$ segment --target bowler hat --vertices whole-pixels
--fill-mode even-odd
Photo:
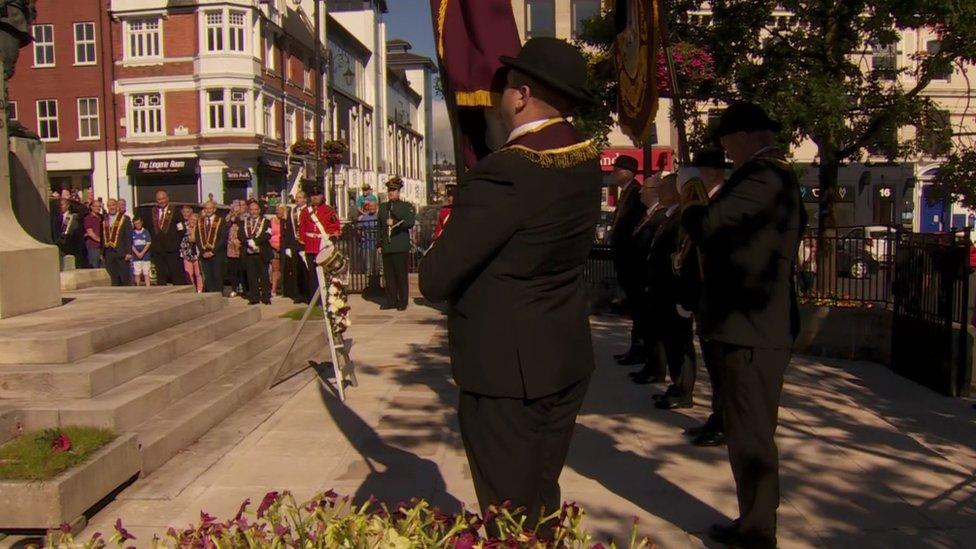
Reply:
[[[315,183],[311,183],[309,184],[303,185],[305,193],[310,196],[319,195],[323,195],[323,190],[322,186]]]
[[[537,37],[529,40],[524,44],[517,57],[503,56],[499,58],[501,63],[508,68],[515,69],[557,92],[581,103],[596,103],[596,98],[588,89],[588,74],[586,61],[579,49],[563,40],[551,37]]]
[[[614,168],[618,168],[637,173],[638,169],[638,164],[637,159],[631,156],[627,155],[621,154],[614,160],[613,165]]]
[[[402,189],[404,185],[402,179],[399,177],[393,177],[387,181],[386,186],[388,191],[398,190]]]
[[[733,165],[726,160],[725,152],[721,149],[717,148],[705,148],[695,152],[691,161],[690,167],[701,168],[726,169],[731,168]]]
[[[781,123],[772,119],[762,107],[754,103],[746,102],[739,102],[731,105],[723,112],[714,133],[714,137],[716,141],[723,137],[740,132],[767,131],[779,132],[782,128]]]

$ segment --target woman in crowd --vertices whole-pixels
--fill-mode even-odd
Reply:
[[[271,230],[270,245],[272,249],[271,272],[271,295],[276,297],[281,278],[281,233],[282,229],[281,224],[281,211],[285,206],[275,206],[276,214],[271,221]]]
[[[231,216],[229,215],[227,219],[229,224],[227,251],[227,272],[231,288],[230,297],[235,297],[242,293],[241,282],[241,249],[242,245],[239,237],[240,223],[240,219],[237,215]]]
[[[186,228],[180,244],[180,255],[183,261],[184,270],[191,285],[195,286],[198,293],[202,293],[204,288],[203,278],[199,261],[199,253],[196,243],[196,237],[197,233],[196,228],[199,221],[199,215],[194,213],[189,216],[186,222]]]

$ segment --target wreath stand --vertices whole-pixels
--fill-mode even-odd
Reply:
[[[302,317],[289,347],[270,382],[269,387],[273,385],[277,377],[292,351],[298,339],[316,304],[321,304],[324,320],[323,324],[331,355],[333,369],[341,402],[345,400],[345,383],[347,380],[352,387],[359,386],[355,373],[355,366],[350,356],[351,342],[346,340],[342,334],[334,334],[331,320],[328,313],[327,295],[321,290],[326,287],[326,277],[322,267],[317,265],[316,270],[319,286]]]

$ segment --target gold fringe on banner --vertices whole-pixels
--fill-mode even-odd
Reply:
[[[486,90],[478,90],[476,91],[455,91],[456,105],[460,107],[492,107],[492,93]]]
[[[537,151],[521,145],[513,145],[503,148],[498,152],[509,150],[513,151],[534,163],[546,168],[568,168],[600,157],[601,149],[591,139],[583,142],[560,148]]]

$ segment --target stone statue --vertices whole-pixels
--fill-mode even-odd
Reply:
[[[20,50],[32,42],[32,38],[30,30],[31,24],[36,18],[35,0],[0,0],[0,59],[3,63],[4,69],[4,86],[13,75]],[[22,125],[7,119],[10,136],[16,136],[37,138]]]

